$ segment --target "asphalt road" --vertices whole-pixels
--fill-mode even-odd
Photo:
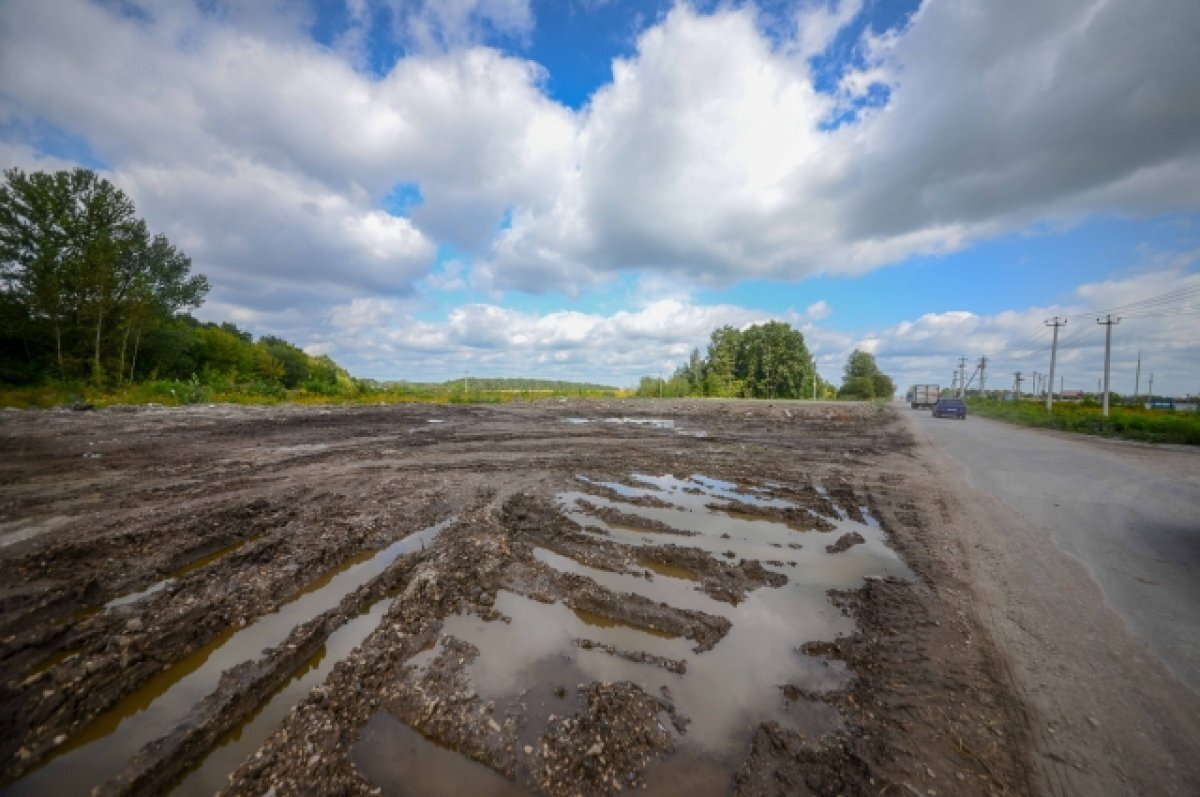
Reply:
[[[933,419],[927,411],[906,409],[918,431],[962,468],[970,485],[999,499],[1034,528],[1044,530],[1056,547],[1082,562],[1103,595],[1105,603],[1180,681],[1200,695],[1200,448],[1176,446],[1159,446],[1028,429],[972,416],[965,420]]]

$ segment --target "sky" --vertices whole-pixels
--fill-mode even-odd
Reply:
[[[1105,332],[1112,335],[1112,390],[1175,394],[1200,394],[1200,3],[1190,0],[726,0],[3,0],[0,4],[0,167],[34,171],[86,166],[123,188],[154,231],[165,234],[214,285],[196,317],[286,338],[367,378],[432,382],[470,376],[522,376],[634,385],[641,376],[668,374],[719,327],[784,320],[803,332],[823,378],[838,385],[851,350],[868,350],[899,385],[948,382],[963,357],[969,374],[986,357],[986,385],[996,389],[1050,370],[1051,319],[1061,319],[1056,383],[1093,392],[1103,371]]]

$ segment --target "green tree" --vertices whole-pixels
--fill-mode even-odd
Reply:
[[[857,349],[848,357],[843,376],[843,384],[838,393],[838,398],[853,399],[892,398],[895,391],[894,384],[890,377],[880,371],[872,354]]]
[[[751,326],[741,335],[744,352],[740,359],[745,365],[744,377],[749,395],[756,398],[802,398],[807,376],[811,380],[811,356],[805,344],[802,333],[785,323],[773,321],[762,325]]]
[[[182,309],[198,307],[209,287],[203,276],[189,277],[190,261],[161,236],[151,238],[144,222],[136,216],[133,202],[110,182],[85,169],[33,174],[10,168],[0,189],[0,286],[7,310],[15,315],[28,361],[36,370],[47,347],[59,377],[87,370],[95,381],[103,379],[105,362],[115,362],[119,380],[124,378],[129,337],[133,333],[136,351],[143,328]],[[120,330],[119,346],[114,341],[114,332]]]
[[[707,351],[704,395],[729,397],[741,395],[743,385],[738,376],[739,357],[742,345],[742,332],[732,326],[725,326],[713,331]]]

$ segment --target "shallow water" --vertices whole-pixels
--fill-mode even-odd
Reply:
[[[811,737],[839,728],[841,720],[835,709],[822,701],[785,699],[781,687],[788,684],[816,693],[844,688],[850,678],[842,663],[802,654],[803,644],[854,633],[854,623],[831,604],[827,593],[830,588],[857,588],[867,576],[911,577],[911,573],[885,541],[881,527],[868,515],[866,524],[840,518],[835,532],[798,531],[774,520],[736,514],[736,506],[792,507],[791,503],[757,490],[702,476],[685,478],[636,474],[627,483],[594,483],[631,499],[649,495],[670,505],[650,508],[585,491],[592,482],[581,476],[585,489],[558,496],[563,512],[581,524],[608,530],[607,540],[634,546],[672,542],[732,561],[756,559],[789,579],[781,588],[758,587],[736,605],[716,601],[697,589],[696,574],[681,568],[643,563],[653,574],[615,573],[594,568],[544,548],[534,548],[534,558],[551,567],[588,578],[619,595],[632,593],[671,606],[727,617],[732,623],[729,633],[709,651],[695,654],[691,641],[570,609],[559,603],[547,604],[501,590],[494,607],[512,622],[485,621],[472,614],[447,617],[442,633],[476,645],[481,654],[468,665],[468,676],[482,699],[510,706],[527,695],[552,688],[569,694],[587,682],[629,680],[653,695],[667,696],[690,723],[677,740],[678,751],[646,772],[655,793],[695,795],[730,792],[732,774],[745,756],[756,726],[771,719]],[[673,536],[610,525],[581,508],[580,501],[694,532],[696,536]],[[611,654],[598,647],[583,650],[574,643],[578,639],[687,662],[683,675]],[[527,704],[525,738],[534,739],[545,729],[549,708]],[[824,548],[849,531],[859,532],[867,541],[835,555]],[[419,668],[426,667],[438,651],[432,649],[412,661]],[[425,769],[421,761],[412,761],[414,771]]]
[[[0,523],[0,549],[35,537],[58,528],[75,519],[69,516],[55,516],[39,520],[29,519],[11,521]]]
[[[374,552],[363,552],[309,584],[297,598],[240,630],[231,627],[197,651],[167,668],[93,721],[44,760],[40,766],[0,792],[5,795],[57,795],[86,794],[118,773],[129,759],[147,743],[169,732],[194,704],[214,690],[224,670],[260,656],[264,650],[283,642],[295,627],[336,606],[346,596],[379,575],[401,555],[419,550],[452,521],[445,521]]]
[[[380,711],[369,718],[358,741],[352,749],[351,760],[365,777],[390,797],[458,797],[463,794],[478,797],[522,797],[530,793],[486,766],[432,742],[385,711]]]
[[[228,777],[245,759],[260,747],[294,707],[317,685],[323,682],[335,665],[344,659],[377,627],[393,599],[387,598],[377,602],[366,612],[352,619],[333,633],[322,647],[293,673],[291,679],[252,714],[217,740],[216,744],[199,766],[191,771],[170,793],[181,797],[208,797],[226,786]]]

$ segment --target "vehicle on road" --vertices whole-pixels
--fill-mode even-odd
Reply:
[[[923,384],[919,385],[913,385],[908,392],[908,399],[912,409],[925,408],[931,408],[935,406],[939,399],[940,395],[940,387],[936,384]]]
[[[961,398],[954,398],[944,397],[938,399],[932,409],[932,413],[933,417],[956,417],[959,419],[965,419],[967,411],[965,400]]]

